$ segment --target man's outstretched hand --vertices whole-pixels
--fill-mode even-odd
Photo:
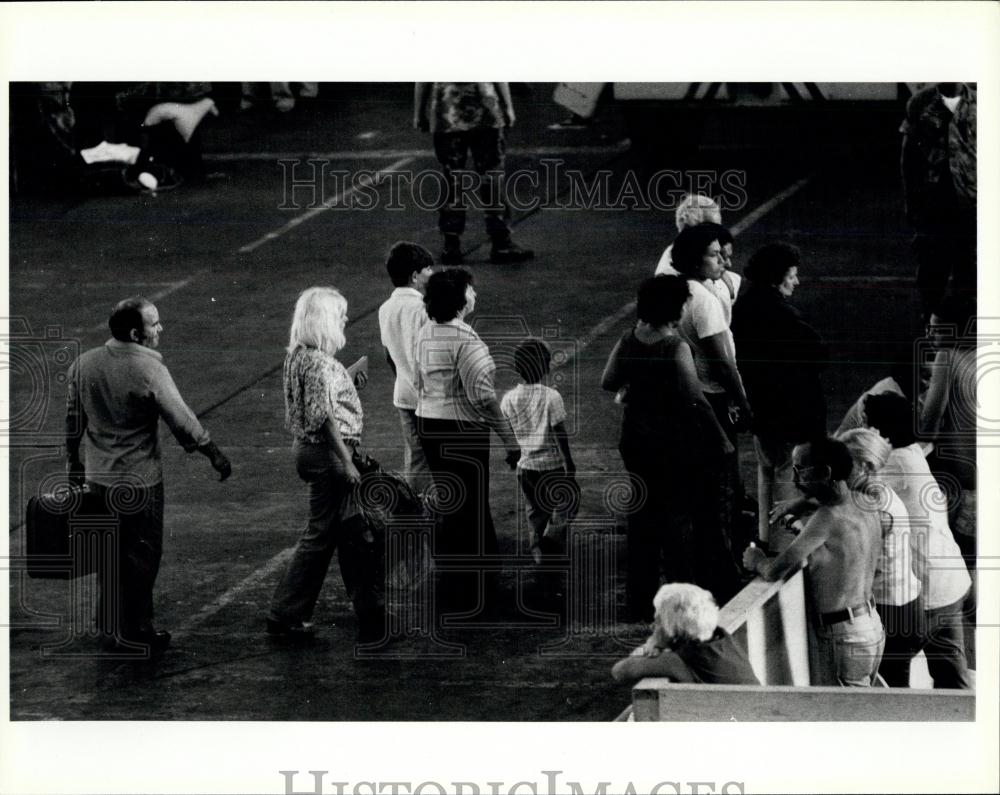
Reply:
[[[220,482],[225,480],[232,474],[232,467],[230,461],[222,452],[215,443],[210,441],[205,445],[198,448],[198,451],[209,458],[211,465],[220,475]]]

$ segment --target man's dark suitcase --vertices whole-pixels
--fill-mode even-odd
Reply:
[[[104,491],[91,485],[72,486],[67,483],[41,495],[32,497],[27,504],[25,556],[27,573],[34,579],[70,579],[94,573],[101,555],[108,556],[113,542],[114,517],[107,507]]]

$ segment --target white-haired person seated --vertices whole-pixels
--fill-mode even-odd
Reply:
[[[619,682],[634,682],[646,677],[667,677],[678,683],[732,684],[760,685],[745,653],[725,630],[718,626],[719,609],[710,592],[689,583],[667,583],[660,588],[653,600],[655,612],[652,633],[645,643],[613,666],[612,675]]]

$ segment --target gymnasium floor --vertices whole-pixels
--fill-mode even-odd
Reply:
[[[108,309],[120,298],[140,292],[156,302],[164,326],[160,350],[186,400],[234,463],[233,477],[219,485],[205,458],[185,455],[165,433],[165,552],[156,592],[157,623],[174,632],[173,645],[159,661],[142,663],[100,656],[90,630],[93,577],[67,582],[33,580],[11,571],[11,719],[486,720],[610,720],[628,703],[628,691],[610,681],[610,664],[644,636],[642,627],[617,622],[623,542],[615,495],[624,474],[616,448],[620,409],[598,384],[613,341],[633,322],[629,304],[673,234],[673,214],[653,209],[548,209],[516,215],[515,239],[537,251],[535,261],[519,266],[489,265],[481,216],[470,212],[466,245],[482,244],[469,258],[478,294],[476,323],[498,351],[527,332],[548,338],[566,357],[553,377],[565,400],[584,499],[577,525],[591,569],[574,567],[564,593],[577,596],[563,617],[523,610],[515,618],[484,628],[458,625],[443,635],[419,633],[374,659],[355,657],[353,616],[334,565],[315,613],[321,638],[307,649],[276,645],[261,632],[268,599],[305,519],[305,488],[294,474],[283,419],[280,368],[295,296],[308,285],[334,284],[351,302],[345,362],[368,353],[371,378],[363,396],[366,448],[390,468],[401,463],[391,375],[382,358],[375,310],[391,289],[383,267],[385,250],[397,239],[412,240],[439,251],[436,215],[405,202],[402,209],[388,210],[388,187],[380,184],[375,209],[284,210],[282,158],[314,153],[334,170],[414,171],[436,167],[428,136],[409,129],[411,85],[323,85],[316,106],[287,116],[236,113],[231,101],[202,131],[209,175],[205,183],[154,195],[80,198],[14,197],[11,210],[10,309],[25,357],[11,373],[11,405],[30,416],[30,431],[13,437],[10,452],[10,554],[21,550],[25,501],[60,469],[65,355],[103,343]],[[825,376],[831,429],[858,393],[885,374],[885,352],[916,329],[913,270],[902,214],[891,128],[883,150],[827,152],[800,141],[793,150],[744,145],[739,114],[714,127],[699,157],[699,167],[745,174],[746,205],[723,216],[736,233],[737,271],[757,247],[777,237],[791,238],[804,251],[795,303],[829,341],[835,361]],[[552,84],[516,84],[513,89],[519,120],[509,137],[508,172],[545,173],[547,158],[588,175],[604,169],[614,196],[628,175],[649,172],[628,145],[624,119],[611,107],[587,131],[548,130],[564,114],[551,102]],[[503,551],[514,562],[502,577],[510,594],[531,593],[535,575],[526,564],[515,479],[494,451],[490,496]],[[749,436],[741,445],[742,477],[752,487],[755,477]],[[501,390],[514,384],[509,360],[499,357]]]

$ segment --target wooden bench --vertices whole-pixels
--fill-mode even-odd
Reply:
[[[676,684],[665,678],[642,679],[632,690],[632,704],[617,720],[654,721],[975,721],[975,695],[974,691],[905,689],[881,687],[867,688],[822,687],[810,686],[810,670],[815,670],[815,645],[807,612],[802,569],[783,582],[768,583],[758,578],[750,583],[721,609],[719,624],[743,646],[762,686]]]

